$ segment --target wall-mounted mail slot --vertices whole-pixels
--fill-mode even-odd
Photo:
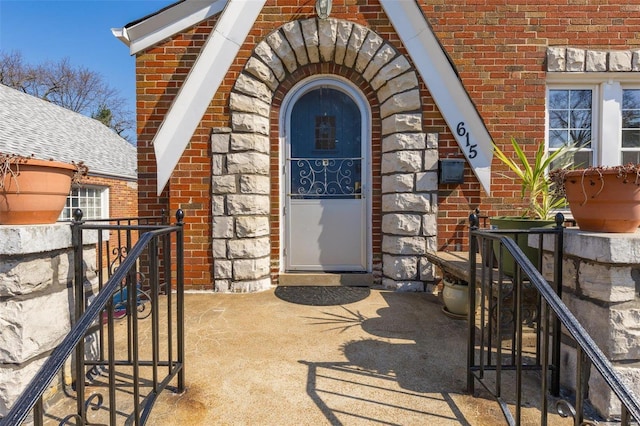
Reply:
[[[439,183],[444,184],[451,184],[464,183],[464,159],[440,159],[439,162]]]

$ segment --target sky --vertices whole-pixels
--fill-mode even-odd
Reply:
[[[135,62],[126,45],[112,35],[111,28],[120,28],[131,22],[155,12],[177,0],[0,0],[0,49],[7,52],[16,51],[21,52],[24,62],[33,65],[48,61],[56,62],[61,59],[68,58],[73,66],[86,68],[99,73],[110,86],[118,90],[122,98],[126,99],[128,110],[135,112]],[[129,136],[135,139],[134,131]]]

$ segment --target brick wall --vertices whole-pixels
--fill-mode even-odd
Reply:
[[[636,49],[640,43],[636,30],[640,21],[640,0],[596,2],[588,0],[564,0],[540,3],[518,0],[499,2],[491,0],[442,0],[425,2],[423,9],[434,31],[455,65],[462,80],[495,142],[505,151],[512,152],[509,140],[513,135],[531,155],[545,139],[545,54],[547,46],[570,46],[594,49]],[[479,187],[469,169],[465,174],[465,184],[459,186],[449,185],[441,186],[439,212],[439,246],[452,248],[457,243],[466,246],[467,216],[477,205],[485,215],[505,214],[521,212],[520,187],[511,180],[498,175],[508,170],[495,159],[492,166],[492,193],[490,198]],[[441,134],[440,157],[461,156],[453,139],[447,134]]]
[[[541,5],[522,0],[499,2],[487,0],[437,0],[421,3],[426,17],[456,67],[463,82],[494,140],[507,151],[509,138],[515,136],[530,154],[545,138],[545,51],[548,46],[567,45],[594,49],[633,48],[640,43],[635,31],[639,23],[640,0],[621,1],[600,5],[588,0],[557,1]],[[138,55],[137,60],[139,198],[141,215],[158,214],[161,208],[185,209],[186,278],[192,289],[212,289],[211,226],[211,172],[209,138],[211,128],[229,127],[229,92],[256,44],[275,29],[291,20],[314,16],[313,0],[269,0],[220,87],[165,190],[159,198],[156,194],[155,161],[151,140],[216,21],[211,19]],[[522,208],[518,184],[497,175],[507,169],[494,161],[491,198],[484,193],[468,166],[465,171],[465,183],[460,185],[441,185],[439,193],[438,248],[453,249],[466,248],[467,216],[476,206],[489,215],[514,213]],[[402,53],[407,54],[377,0],[334,0],[331,17],[366,25],[392,44]],[[439,132],[440,158],[464,158],[423,82],[420,83],[423,106],[424,132]],[[374,121],[373,144],[379,143],[379,124]],[[380,198],[374,196],[374,229],[379,229],[375,207]],[[272,124],[272,147],[278,147],[276,128]],[[277,220],[272,220],[272,235],[278,236]],[[374,249],[379,246],[379,232],[374,239]],[[379,165],[374,158],[374,171],[379,171]],[[274,241],[273,250],[278,251],[278,242]],[[374,192],[380,186],[374,180]],[[277,189],[277,180],[271,184]]]
[[[203,23],[196,28],[192,29],[138,55],[136,59],[137,79],[138,162],[139,180],[138,198],[140,216],[158,216],[163,209],[168,209],[172,218],[179,207],[185,211],[185,278],[193,289],[212,289],[210,248],[211,232],[210,194],[211,170],[209,146],[209,132],[211,128],[228,125],[223,107],[216,107],[217,101],[213,102],[176,169],[169,184],[158,198],[157,191],[155,156],[151,142],[171,104],[214,24],[215,19]]]
[[[110,178],[89,176],[83,180],[83,184],[94,186],[109,187],[109,218],[134,218],[138,216],[138,199],[137,201],[138,186],[138,182]],[[109,244],[105,241],[102,246],[103,259],[101,264],[105,266],[109,264],[113,257],[111,250],[115,245],[118,238],[115,231],[109,231]],[[121,240],[125,241],[124,232],[121,236]],[[137,238],[131,242],[134,244]]]
[[[94,186],[109,187],[109,217],[115,218],[116,217],[138,217],[138,202],[137,198],[138,188],[138,183],[134,181],[129,181],[111,178],[93,176],[89,176],[83,180],[83,184]]]

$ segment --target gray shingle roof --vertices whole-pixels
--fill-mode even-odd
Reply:
[[[133,179],[137,176],[136,148],[103,124],[96,120],[0,84],[0,152],[24,155],[44,159],[52,159],[63,162],[82,161],[89,167],[90,174],[94,174]]]

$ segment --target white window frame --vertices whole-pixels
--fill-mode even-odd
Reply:
[[[550,128],[549,107],[550,90],[591,90],[592,96],[591,115],[592,113],[591,130],[591,147],[593,162],[595,163],[599,162],[600,143],[600,124],[598,119],[599,113],[599,101],[600,95],[598,86],[586,84],[560,84],[558,85],[547,85],[546,92],[545,126],[545,148],[549,151],[556,149],[550,146],[549,133]]]
[[[625,90],[640,90],[640,82],[634,84],[627,84],[623,85],[621,91],[621,95],[620,106],[621,104],[620,112],[621,116],[620,117],[620,134],[619,138],[620,150],[620,156],[621,156],[624,148],[622,146],[622,129],[623,131],[622,124],[622,95]],[[635,148],[633,149],[628,149],[627,152],[639,152],[640,148]]]
[[[88,185],[83,185],[72,188],[72,192],[75,189],[80,189],[95,190],[99,192],[100,202],[100,217],[95,217],[89,216],[87,211],[83,208],[83,219],[87,220],[98,219],[102,219],[109,218],[109,187],[102,186]],[[70,214],[69,218],[64,218],[65,212],[70,208],[73,210],[76,207],[66,207],[71,204],[71,191],[66,200],[65,206],[60,216],[60,220],[68,220],[73,219],[73,211],[69,212]]]
[[[624,89],[640,89],[640,75],[633,73],[575,73],[548,73],[546,89],[546,118],[545,135],[546,147],[549,151],[549,115],[548,111],[549,95],[549,90],[573,90],[592,89],[592,145],[594,165],[609,166],[615,166],[621,164],[622,142],[622,97]]]

